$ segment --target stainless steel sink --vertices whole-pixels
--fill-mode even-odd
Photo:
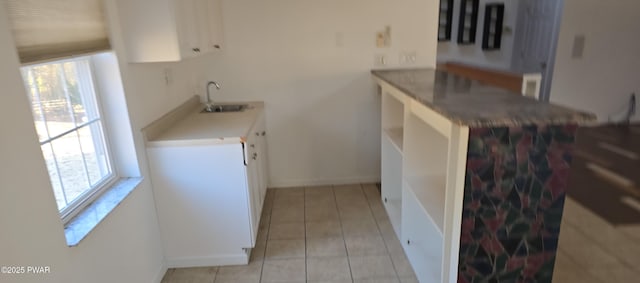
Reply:
[[[219,105],[215,105],[211,106],[211,108],[207,107],[203,109],[202,113],[214,113],[235,112],[241,112],[249,108],[249,104],[217,104]]]

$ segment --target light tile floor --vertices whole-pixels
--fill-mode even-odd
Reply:
[[[164,275],[163,283],[233,282],[237,283],[268,282],[325,282],[329,283],[356,282],[402,283],[407,282],[417,282],[413,271],[392,228],[383,206],[376,186],[372,184],[357,185],[277,189],[269,189],[266,197],[256,246],[252,253],[249,265],[217,267],[171,269]]]
[[[397,282],[418,282],[393,230],[380,200],[380,196],[375,185],[364,184],[348,186],[270,189],[266,197],[257,245],[252,253],[249,265],[245,266],[169,269],[162,283],[234,282],[239,283],[266,282]],[[640,225],[614,227],[572,199],[567,198],[561,231],[559,249],[553,282],[564,283],[640,282]]]
[[[640,282],[640,225],[613,226],[609,223],[572,199],[567,198],[564,212],[554,276],[554,282],[565,283],[577,283]]]

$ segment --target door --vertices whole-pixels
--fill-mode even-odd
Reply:
[[[516,57],[514,61],[514,69],[527,73],[541,73],[543,78],[541,84],[541,100],[547,100],[551,84],[555,54],[560,25],[560,21],[564,4],[564,0],[521,0],[520,3],[518,17],[518,33],[516,41]]]

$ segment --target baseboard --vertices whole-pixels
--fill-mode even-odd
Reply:
[[[238,254],[217,256],[205,257],[193,257],[179,258],[167,259],[167,267],[172,268],[195,267],[214,266],[237,265],[243,265],[248,264],[249,256],[245,253],[240,253]]]
[[[312,186],[335,185],[353,184],[362,183],[375,183],[380,182],[381,178],[380,176],[363,176],[359,177],[340,178],[332,179],[308,179],[294,180],[272,181],[269,186],[271,188],[301,187],[306,186]]]
[[[168,268],[164,260],[163,260],[159,268],[159,270],[156,274],[155,278],[153,282],[156,283],[161,283],[162,280],[168,269]]]

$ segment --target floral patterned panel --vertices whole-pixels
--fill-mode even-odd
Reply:
[[[539,125],[520,127],[476,128],[470,130],[464,198],[464,206],[460,248],[458,283],[489,282],[551,282],[566,191],[577,125],[549,126]]]

